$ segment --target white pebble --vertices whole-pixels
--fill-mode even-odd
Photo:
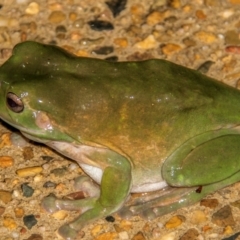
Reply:
[[[74,170],[79,168],[79,165],[74,163],[71,163],[69,166],[69,170],[73,171]]]
[[[14,232],[11,233],[13,238],[17,239],[18,237],[19,239],[19,233],[14,231]]]
[[[16,3],[19,4],[24,4],[28,3],[29,0],[16,0]]]
[[[34,2],[31,2],[28,6],[25,11],[25,13],[32,15],[35,15],[39,13],[39,8],[40,8],[38,3]]]
[[[219,234],[217,233],[213,233],[208,236],[210,238],[214,238],[219,239]]]
[[[120,239],[124,240],[128,240],[129,238],[129,236],[127,232],[125,231],[121,232],[119,234]]]
[[[175,232],[171,232],[167,234],[162,236],[162,237],[159,238],[159,240],[174,240],[176,236],[176,233]]]
[[[234,10],[232,9],[228,9],[224,11],[220,14],[223,18],[228,18],[234,14]]]
[[[14,190],[13,193],[13,197],[17,198],[21,195],[19,191],[18,190]]]

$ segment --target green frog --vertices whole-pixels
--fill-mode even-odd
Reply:
[[[0,115],[1,119],[19,130],[27,138],[47,145],[70,159],[75,160],[93,181],[88,187],[93,190],[96,182],[99,186],[100,191],[95,191],[86,198],[75,200],[58,199],[53,195],[46,196],[41,205],[51,213],[61,209],[74,210],[81,210],[81,215],[72,222],[64,225],[58,230],[58,234],[65,239],[71,240],[77,238],[79,232],[85,224],[118,212],[124,216],[140,215],[148,219],[152,219],[198,201],[208,194],[240,180],[240,159],[239,155],[240,141],[240,91],[192,70],[167,61],[158,59],[135,62],[110,62],[102,60],[75,56],[58,47],[29,41],[16,45],[10,58],[0,68]],[[127,204],[131,193],[148,193],[136,198],[131,204]],[[80,190],[87,180],[84,176],[76,180],[76,185]]]

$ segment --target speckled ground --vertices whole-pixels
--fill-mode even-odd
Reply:
[[[239,87],[240,71],[240,0],[196,0],[192,1],[182,0],[134,0],[130,1],[116,0],[64,0],[45,0],[32,2],[27,0],[6,0],[0,2],[0,60],[2,64],[11,54],[11,50],[15,44],[27,40],[31,40],[59,45],[77,55],[114,60],[138,60],[154,58],[164,58],[191,68],[198,69],[206,74],[235,87]],[[37,240],[44,239],[58,239],[55,232],[58,227],[76,217],[77,213],[71,213],[63,211],[51,215],[43,211],[40,206],[41,199],[50,193],[54,193],[59,197],[63,197],[74,191],[72,187],[73,179],[82,173],[81,169],[73,162],[63,158],[46,147],[23,142],[21,148],[15,145],[21,143],[17,136],[11,134],[12,130],[3,125],[1,129],[0,158],[0,240],[21,239]],[[82,232],[83,239],[132,239],[136,240],[153,239],[165,240],[182,239],[236,239],[240,229],[240,209],[239,182],[233,186],[221,190],[209,196],[205,200],[190,207],[184,208],[150,222],[144,221],[137,217],[129,220],[120,219],[117,214],[113,215],[115,222],[109,222],[103,219],[85,227]]]

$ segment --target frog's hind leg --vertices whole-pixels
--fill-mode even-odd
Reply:
[[[226,134],[230,130],[223,130],[215,132],[208,132],[191,139],[180,147],[171,155],[166,160],[162,168],[162,174],[164,179],[172,188],[165,192],[161,192],[155,199],[151,199],[148,203],[138,204],[129,208],[130,211],[134,213],[140,213],[148,218],[152,218],[163,215],[194,203],[200,200],[207,195],[236,182],[240,181],[240,160],[239,156],[240,138],[239,132],[232,130],[230,134]]]
[[[183,207],[185,207],[195,203],[199,201],[207,195],[232,184],[236,182],[240,181],[240,172],[238,172],[230,177],[220,182],[215,183],[200,187],[179,188],[169,187],[165,189],[153,193],[149,193],[145,196],[136,198],[133,203],[121,209],[118,213],[121,216],[119,217],[128,218],[135,215],[140,215],[143,219],[151,220],[155,218],[172,212]]]

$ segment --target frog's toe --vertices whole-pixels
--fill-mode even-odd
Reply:
[[[126,219],[130,219],[133,215],[134,217],[134,214],[130,209],[129,207],[122,207],[118,212],[118,214],[121,218]]]
[[[79,191],[83,191],[85,195],[85,197],[99,197],[100,195],[100,190],[99,186],[94,183],[91,178],[88,177],[83,175],[75,179],[74,184],[74,188]]]
[[[66,240],[74,240],[82,238],[83,235],[82,232],[79,232],[72,228],[68,225],[65,225],[61,226],[58,230],[57,235],[62,238]]]
[[[54,194],[50,194],[50,195],[44,198],[41,205],[42,205],[42,206],[47,212],[52,213],[53,213],[59,210],[59,209],[56,202],[57,200],[56,196]]]
[[[150,221],[156,218],[157,216],[154,210],[154,209],[151,208],[146,210],[141,213],[140,212],[140,216],[144,219],[148,221]]]

